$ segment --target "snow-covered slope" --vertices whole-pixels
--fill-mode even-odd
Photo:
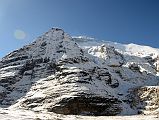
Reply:
[[[156,69],[158,72],[158,68],[157,64],[159,64],[159,49],[150,47],[151,46],[145,46],[134,44],[122,44],[114,42],[102,40],[98,40],[96,39],[83,36],[79,36],[81,37],[73,37],[74,41],[76,41],[80,47],[84,49],[94,56],[101,57],[103,56],[103,53],[99,51],[97,51],[97,49],[99,50],[101,46],[108,46],[107,48],[111,47],[111,48],[116,50],[118,52],[123,55],[126,62],[124,63],[134,63],[141,64],[142,67],[145,68],[145,71],[148,71],[152,73],[156,74]],[[114,58],[113,60],[115,60]]]
[[[71,37],[61,29],[53,28],[38,38],[32,43],[12,52],[4,57],[0,62],[0,104],[2,108],[8,108],[11,110],[31,110],[35,112],[40,112],[47,114],[51,112],[68,115],[68,114],[77,115],[126,115],[142,113],[147,114],[157,114],[159,110],[158,86],[159,80],[158,74],[159,58],[158,59],[159,49],[152,48],[147,46],[141,46],[133,44],[125,45],[122,44],[104,41],[100,41],[87,37]],[[156,96],[153,100],[152,96]],[[146,102],[152,103],[150,105]],[[148,108],[154,108],[152,109],[146,109]]]
[[[150,56],[157,57],[157,56],[159,53],[159,49],[150,47],[151,46],[146,46],[134,44],[133,43],[129,44],[123,44],[115,42],[108,41],[102,40],[100,40],[93,38],[82,36],[78,36],[80,37],[73,37],[73,38],[81,47],[88,48],[94,46],[100,46],[101,44],[105,44],[110,46],[114,46],[116,50],[118,50],[124,54],[126,54],[138,56],[144,57],[145,56]]]

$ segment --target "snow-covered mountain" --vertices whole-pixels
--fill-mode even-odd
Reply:
[[[159,76],[159,49],[153,48],[148,46],[144,46],[132,44],[125,45],[123,44],[106,41],[102,41],[87,37],[71,37],[61,29],[57,28],[53,28],[38,38],[32,43],[12,52],[4,57],[0,62],[0,108],[7,108],[11,110],[26,110],[43,113],[52,113],[68,115],[113,115],[151,114],[159,114]]]

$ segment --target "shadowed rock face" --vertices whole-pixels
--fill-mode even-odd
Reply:
[[[136,63],[132,65],[128,58],[128,55],[124,55],[116,51],[114,47],[102,45],[88,49],[83,49],[78,46],[69,35],[60,29],[54,28],[39,37],[38,37],[36,41],[18,50],[16,50],[4,57],[0,62],[0,103],[1,107],[9,107],[27,109],[35,111],[40,111],[53,112],[62,114],[89,115],[97,115],[95,116],[104,115],[133,114],[136,113],[137,106],[133,106],[131,102],[132,97],[128,96],[128,89],[135,88],[139,86],[152,85],[156,85],[158,81],[156,76],[152,73],[147,74],[141,71],[143,69],[141,64]],[[140,61],[143,58],[133,57],[130,58]],[[143,64],[149,67],[153,66],[148,63]],[[152,71],[155,70],[151,67]]]
[[[94,97],[78,96],[80,97],[65,98],[61,100],[61,101],[51,108],[51,106],[49,110],[51,112],[53,112],[67,115],[69,114],[82,115],[93,115],[97,116],[102,115],[116,115],[120,113],[121,112],[121,108],[119,107],[120,101],[118,99],[114,98],[110,98]]]

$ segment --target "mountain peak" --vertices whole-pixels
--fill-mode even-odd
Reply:
[[[66,40],[71,40],[72,39],[71,36],[64,32],[64,30],[59,28],[51,28],[50,30],[40,37],[41,38],[45,39],[47,41],[54,41],[65,40],[68,41]]]
[[[155,110],[158,109],[158,103],[156,104],[159,88],[150,86],[158,86],[158,58],[154,57],[147,53],[147,47],[141,50],[141,46],[135,45],[125,45],[93,40],[86,40],[86,38],[80,37],[75,40],[60,28],[53,28],[36,39],[36,41],[19,49],[14,51],[5,57],[0,62],[0,106],[6,107],[19,108],[42,112],[52,112],[61,114],[90,115],[104,115],[135,114],[142,111],[150,113],[155,113]],[[143,103],[139,104],[139,97],[141,101],[144,94],[144,100],[151,100],[152,104],[156,107],[154,111],[150,111],[144,108],[153,107],[151,104],[147,106]],[[148,53],[159,54],[158,50],[153,48],[149,48]],[[150,99],[145,95],[151,95]],[[142,94],[136,94],[137,91]],[[134,100],[136,104],[134,106]]]

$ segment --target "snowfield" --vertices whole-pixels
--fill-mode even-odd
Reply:
[[[50,113],[41,113],[35,112],[24,110],[9,110],[5,109],[5,110],[0,109],[0,119],[3,120],[158,120],[159,118],[159,116],[155,115],[147,115],[149,116],[141,115],[124,116],[95,116],[97,117],[93,116],[87,116],[71,115],[65,115]]]

